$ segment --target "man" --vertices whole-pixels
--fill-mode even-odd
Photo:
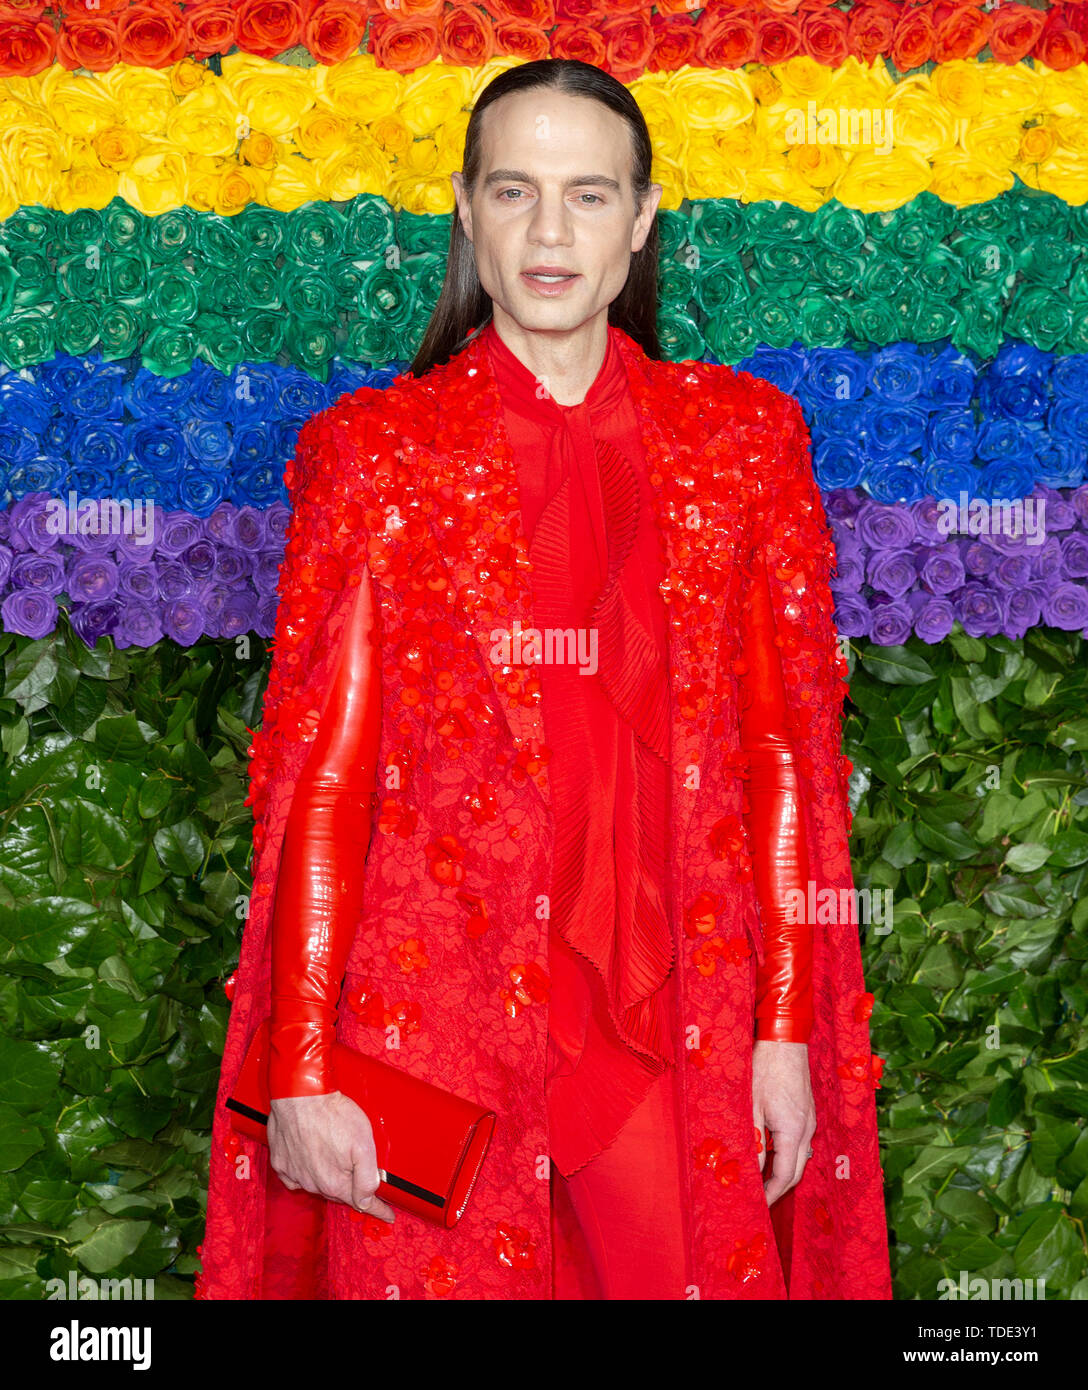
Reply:
[[[887,1298],[888,1273],[864,987],[853,915],[839,721],[842,694],[828,577],[834,558],[797,403],[766,383],[726,368],[656,360],[656,206],[645,123],[624,87],[585,63],[549,60],[506,71],[481,94],[468,127],[445,288],[410,375],[383,391],[360,390],[306,424],[287,478],[295,503],[273,662],[252,775],[257,863],[220,1084],[200,1296],[284,1298]],[[498,1112],[495,1137],[465,1215],[455,1230],[440,1231],[384,1203],[369,1118],[333,1086],[328,1051],[334,1038]],[[269,1156],[231,1134],[224,1109],[249,1038],[271,1017]]]

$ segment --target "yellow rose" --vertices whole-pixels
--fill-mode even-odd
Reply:
[[[333,110],[363,125],[395,110],[399,103],[404,81],[401,75],[390,70],[378,68],[372,56],[363,53],[331,66],[322,65],[312,70],[318,76],[315,91]]]
[[[117,123],[119,114],[115,101],[109,92],[96,77],[76,77],[58,64],[54,64],[41,75],[39,91],[45,120],[67,134],[79,138],[88,137]]]
[[[187,57],[176,63],[168,70],[172,89],[178,97],[184,97],[210,80],[215,81],[214,75],[206,65]]]
[[[1035,78],[1039,85],[1038,111],[1064,116],[1074,116],[1088,109],[1088,71],[1084,62],[1062,72],[1053,71],[1033,60]]]
[[[453,212],[455,203],[452,186],[447,177],[436,176],[428,177],[394,171],[385,194],[392,208],[419,215],[441,215]]]
[[[683,165],[672,157],[672,151],[667,152],[655,148],[651,169],[651,182],[660,184],[663,190],[658,209],[674,210],[679,209],[685,197],[685,175]]]
[[[833,70],[806,55],[794,57],[768,70],[779,88],[782,100],[792,104],[803,104],[811,99],[819,101],[830,87]],[[764,103],[764,98],[761,94],[757,99]],[[753,78],[761,69],[757,69],[752,74]]]
[[[450,66],[434,61],[415,71],[405,82],[395,109],[415,136],[434,136],[447,120],[454,121],[467,112],[474,101],[469,69],[461,66]]]
[[[984,86],[983,110],[989,114],[1017,114],[1025,119],[1039,112],[1042,101],[1043,84],[1037,72],[1023,63],[1009,65],[1001,63],[984,63],[982,70]]]
[[[242,53],[232,53],[222,59],[223,76],[215,86],[224,90],[225,100],[245,113],[251,126],[275,136],[293,135],[304,113],[312,107],[317,95],[317,80],[314,75],[324,68],[303,69]]]
[[[988,119],[968,123],[962,142],[963,150],[977,163],[995,170],[1007,170],[1018,156],[1023,131],[1019,116],[995,115]]]
[[[661,80],[660,74],[648,74],[630,84],[629,90],[639,106],[647,125],[654,148],[666,147],[671,151],[676,151],[686,136],[686,128],[684,116],[674,99],[667,83]]]
[[[398,158],[405,153],[413,138],[408,128],[398,115],[388,114],[370,123],[367,127],[371,136],[379,148],[391,157]]]
[[[234,103],[231,91],[222,83],[202,87],[180,101],[168,121],[166,135],[171,144],[188,154],[199,154],[223,157],[233,157],[240,141],[248,137],[251,128],[249,117]]]
[[[1064,150],[1079,154],[1088,153],[1088,116],[1079,114],[1074,116],[1061,116],[1049,122],[1049,127],[1056,136]]]
[[[265,201],[268,206],[281,211],[292,211],[309,202],[325,200],[328,196],[321,186],[318,166],[302,158],[280,159],[268,178],[265,187]]]
[[[168,74],[159,70],[118,64],[96,79],[114,100],[118,120],[140,134],[143,139],[165,136],[166,124],[176,107],[177,99],[172,90]]]
[[[749,169],[757,167],[770,158],[770,147],[765,135],[753,124],[726,131],[714,137],[718,150],[718,156],[723,168],[740,168]]]
[[[128,168],[119,174],[118,195],[146,215],[154,215],[187,203],[189,178],[184,155],[178,150],[158,148],[146,151],[137,157]]]
[[[930,88],[923,75],[917,74],[903,78],[890,96],[889,109],[892,114],[893,141],[896,148],[914,151],[928,160],[943,150],[953,150],[956,146],[956,118],[945,108],[936,102]]]
[[[6,171],[11,182],[17,205],[40,203],[47,207],[55,207],[55,193],[64,176],[62,171],[70,164],[71,140],[33,119],[27,124],[10,127],[0,132],[0,167]]]
[[[1080,205],[1088,201],[1088,160],[1076,154],[1059,153],[1046,162],[1035,166],[1030,166],[1035,176],[1031,185],[1055,196],[1070,205]],[[1026,175],[1022,175],[1028,183]]]
[[[692,199],[719,197],[741,197],[745,190],[746,178],[743,169],[723,165],[715,132],[700,128],[692,131],[689,138],[687,156],[683,168],[687,198]]]
[[[320,159],[329,157],[346,142],[354,131],[353,123],[323,105],[318,105],[304,113],[294,134],[294,140],[300,152],[308,159]]]
[[[186,157],[187,193],[186,202],[193,210],[203,213],[211,212],[215,205],[218,188],[224,172],[228,165],[228,161],[214,156],[197,154]]]
[[[451,170],[461,168],[469,116],[469,112],[458,112],[442,125],[436,133],[436,141],[440,165]]]
[[[726,129],[744,124],[753,117],[755,106],[752,91],[744,72],[722,71],[711,72],[686,66],[668,76],[668,86],[672,97],[687,124],[692,136],[697,132]]]
[[[265,132],[254,131],[243,141],[239,150],[239,157],[244,163],[265,170],[272,170],[281,156],[281,148],[277,142]]]
[[[838,68],[830,69],[831,80],[822,97],[824,104],[829,106],[878,107],[885,105],[890,99],[897,85],[884,65],[868,65],[860,63],[856,58],[851,57]]]
[[[985,84],[981,65],[973,61],[955,60],[937,66],[929,75],[930,84],[936,100],[955,116],[964,117],[976,116],[981,112],[985,89]]]
[[[116,196],[118,179],[117,174],[100,166],[95,160],[83,157],[74,161],[59,187],[57,207],[64,213],[72,213],[84,208],[103,209]]]
[[[1057,139],[1050,126],[1040,125],[1026,129],[1022,133],[1018,154],[1019,161],[1035,164],[1048,160],[1056,149]]]
[[[747,74],[753,97],[758,106],[765,107],[772,107],[782,100],[782,88],[781,84],[770,69],[758,67],[751,70]],[[821,67],[820,71],[827,71]]]
[[[143,143],[135,132],[125,126],[115,125],[99,132],[90,143],[99,162],[107,169],[118,170],[127,167],[143,148]]]
[[[220,180],[212,210],[222,216],[234,216],[252,202],[264,202],[265,177],[262,171],[249,167],[236,165],[225,170]]]
[[[933,162],[933,174],[929,189],[944,201],[960,207],[976,204],[994,199],[1001,193],[1013,187],[1014,179],[1007,166],[999,171],[964,152],[939,155]]]
[[[831,196],[848,206],[864,212],[886,211],[902,206],[916,197],[930,185],[932,174],[929,163],[915,151],[894,149],[884,156],[877,151],[859,150],[849,156],[847,167],[831,190]]]
[[[326,159],[319,162],[318,171],[325,198],[335,201],[346,201],[364,194],[384,195],[389,182],[391,170],[389,163],[365,132],[350,141],[340,150]]]
[[[826,189],[836,181],[845,170],[846,162],[838,149],[830,145],[803,144],[790,148],[786,157],[789,176],[814,188]]]
[[[758,170],[749,174],[746,196],[747,201],[780,201],[809,212],[815,212],[826,199],[824,193],[801,180],[783,155],[779,155]]]

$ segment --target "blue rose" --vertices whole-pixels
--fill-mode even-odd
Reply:
[[[910,503],[920,500],[926,493],[923,471],[915,461],[909,458],[903,458],[895,461],[871,464],[866,474],[865,483],[868,491],[876,500],[886,503]]]
[[[925,411],[909,406],[877,406],[871,409],[865,433],[866,444],[870,457],[876,462],[897,459],[921,450],[925,440],[927,417]]]
[[[855,353],[840,349],[817,349],[812,351],[804,381],[799,385],[797,393],[802,401],[810,400],[814,406],[825,406],[835,408],[836,412],[848,403],[857,403],[865,393],[868,375],[867,365],[864,358]]]
[[[869,389],[874,395],[887,402],[901,404],[916,402],[926,389],[928,370],[924,359],[915,344],[895,343],[879,349],[871,358],[868,376]]]
[[[977,454],[978,432],[974,412],[969,408],[950,406],[934,411],[931,415],[926,428],[926,452],[953,463],[972,463]]]

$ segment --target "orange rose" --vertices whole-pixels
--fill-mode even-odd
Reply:
[[[780,64],[802,52],[802,34],[800,22],[796,16],[763,16],[759,18],[757,31],[755,61],[767,65]]]
[[[987,43],[992,26],[992,16],[964,5],[956,8],[936,25],[934,58],[938,63],[975,57]]]
[[[148,3],[134,5],[119,17],[117,25],[120,58],[124,63],[153,68],[165,68],[185,57],[187,50],[187,31],[179,11],[174,5],[150,0]]]
[[[696,30],[698,45],[699,65],[710,68],[726,68],[735,69],[755,60],[756,44],[756,25],[753,18],[745,14],[719,15],[710,26],[701,21]]]
[[[923,65],[932,58],[935,39],[932,20],[927,12],[919,10],[903,11],[895,26],[890,54],[891,62],[898,71],[906,72]]]
[[[648,72],[671,72],[693,62],[699,45],[699,32],[689,18],[665,18],[657,12],[650,21],[654,39],[654,50],[647,67]]]
[[[1067,24],[1058,10],[1050,10],[1047,15],[1043,30],[1032,55],[1049,68],[1059,71],[1067,70],[1083,60],[1085,49],[1083,37]]]
[[[845,12],[835,9],[830,9],[823,12],[804,16],[802,22],[802,40],[805,53],[823,65],[830,67],[837,67],[844,63],[849,53],[848,35],[849,19]]]
[[[644,72],[654,49],[654,41],[652,28],[644,15],[608,19],[600,28],[606,47],[605,70],[621,82],[632,82]]]
[[[116,21],[112,17],[86,16],[67,17],[58,35],[57,61],[70,70],[80,67],[93,71],[107,71],[120,60],[120,46]]]
[[[358,5],[349,3],[345,0],[322,0],[312,10],[305,24],[301,41],[319,62],[327,64],[343,61],[358,52],[364,36],[366,21],[365,11],[361,13]]]
[[[578,59],[599,67],[604,67],[606,59],[604,40],[596,29],[583,24],[564,23],[559,25],[551,36],[552,47],[551,52],[554,57]]]
[[[442,16],[439,44],[443,61],[452,65],[482,66],[494,56],[496,49],[496,40],[491,20],[484,12],[474,7],[459,6],[448,11]]]
[[[27,21],[7,19],[0,22],[0,77],[32,76],[43,71],[52,65],[56,51],[56,34],[50,21]]]
[[[379,15],[373,21],[368,40],[367,50],[379,67],[398,72],[411,71],[439,57],[438,24],[432,19],[393,20]]]
[[[558,21],[552,0],[530,0],[518,5],[516,13],[512,12],[509,5],[502,0],[494,0],[488,6],[488,12],[493,15],[497,23],[511,23],[533,28],[539,31],[553,28]],[[588,13],[594,13],[593,0],[587,0],[586,9]]]
[[[184,13],[188,34],[188,51],[195,58],[202,59],[214,53],[225,54],[235,45],[235,7],[227,0],[198,0],[195,4],[187,5]]]
[[[293,0],[240,0],[236,7],[235,33],[237,46],[245,53],[268,58],[274,58],[300,42],[303,26],[303,16],[299,5]]]
[[[900,12],[898,5],[891,0],[862,0],[849,11],[848,28],[848,40],[849,52],[863,62],[870,63],[889,52],[896,20]]]
[[[547,35],[538,27],[519,20],[506,20],[496,25],[495,38],[497,49],[501,54],[517,57],[524,62],[537,60],[549,56],[550,49]]]
[[[1046,14],[1027,5],[1014,3],[1004,5],[994,12],[989,44],[994,60],[1012,65],[1020,61],[1032,51],[1044,27],[1046,19]]]

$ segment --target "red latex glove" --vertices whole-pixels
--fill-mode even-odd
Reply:
[[[785,893],[797,887],[807,896],[808,866],[792,743],[786,731],[786,702],[774,633],[773,611],[767,577],[761,564],[751,590],[744,653],[749,667],[739,676],[741,745],[750,755],[746,820],[753,848],[753,871],[766,947],[764,961],[757,967],[755,1040],[808,1042],[812,1026],[812,927],[806,923],[792,923]]]
[[[270,1097],[276,1099],[323,1094],[336,1090],[330,1071],[330,1048],[334,1039],[338,999],[360,909],[365,862],[372,832],[371,792],[374,787],[380,735],[380,663],[370,635],[375,621],[375,606],[369,575],[365,570],[346,621],[343,652],[311,750],[296,784],[286,825],[276,883],[271,930]]]

